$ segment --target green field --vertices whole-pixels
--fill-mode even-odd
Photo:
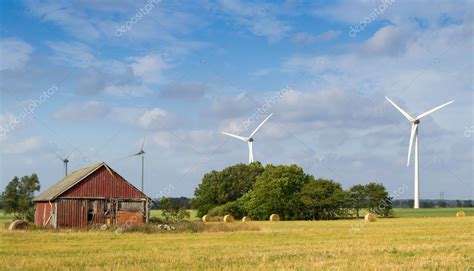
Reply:
[[[453,217],[458,211],[463,210],[467,216],[474,216],[474,208],[469,208],[458,207],[454,208],[439,208],[421,209],[399,208],[394,208],[394,212],[397,217]]]
[[[76,230],[46,231],[19,231],[11,232],[0,228],[0,261],[4,270],[158,270],[224,270],[252,270],[256,269],[271,270],[418,270],[471,270],[474,266],[474,219],[472,208],[466,213],[471,216],[460,218],[454,217],[453,210],[433,209],[411,212],[407,209],[399,211],[399,216],[424,216],[428,214],[439,217],[419,218],[414,217],[381,219],[373,223],[368,223],[362,220],[268,222],[236,222],[224,225],[216,222],[209,225],[235,226],[240,231],[162,233],[122,233]],[[250,225],[252,229],[240,227]],[[160,215],[154,211],[153,215]]]
[[[161,211],[162,210],[151,210],[151,216],[154,217],[162,218],[163,217]],[[197,211],[195,210],[189,210],[190,214],[190,218],[191,220],[195,220],[198,219],[197,215]]]

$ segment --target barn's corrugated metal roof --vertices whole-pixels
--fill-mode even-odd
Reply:
[[[60,181],[42,193],[33,200],[37,201],[49,201],[53,200],[60,195],[92,173],[104,165],[107,166],[104,162],[100,162],[102,163],[97,163],[87,167],[74,171],[65,177]]]

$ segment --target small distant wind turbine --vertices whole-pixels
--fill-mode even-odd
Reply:
[[[417,209],[419,208],[419,144],[418,127],[420,123],[420,119],[448,105],[454,102],[454,100],[434,108],[424,113],[419,115],[415,119],[409,114],[403,110],[391,100],[387,97],[385,97],[387,100],[389,102],[403,115],[412,123],[410,138],[408,153],[407,166],[408,167],[410,163],[411,153],[413,145],[413,140],[415,144],[415,149],[414,182],[414,208]]]
[[[221,132],[224,134],[241,140],[248,143],[249,153],[249,164],[254,162],[253,151],[253,144],[254,140],[253,137],[257,132],[264,124],[273,114],[272,112],[267,118],[263,120],[261,124],[248,136],[250,137],[244,137],[232,134],[225,132]]]
[[[146,137],[145,137],[142,142],[141,148],[139,152],[136,153],[129,156],[127,157],[141,156],[142,163],[141,168],[142,172],[141,181],[141,190],[144,194],[144,156],[145,154],[144,147],[146,139]]]
[[[65,176],[69,175],[68,174],[68,165],[69,161],[68,159],[73,152],[78,148],[76,147],[64,158],[60,156],[60,155],[56,153],[56,155],[64,164]]]

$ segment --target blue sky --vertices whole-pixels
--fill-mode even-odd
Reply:
[[[410,124],[383,97],[389,96],[411,113],[418,114],[450,100],[457,102],[424,119],[420,128],[421,152],[421,198],[438,198],[442,191],[446,198],[472,199],[474,195],[473,166],[473,30],[472,1],[279,1],[269,2],[239,1],[198,1],[191,4],[184,1],[1,1],[0,76],[1,80],[0,129],[1,187],[14,177],[38,172],[43,190],[59,180],[63,173],[62,163],[55,155],[65,156],[74,149],[69,168],[76,169],[95,162],[105,161],[136,186],[140,184],[140,161],[137,157],[120,159],[139,150],[142,140],[146,135],[146,193],[156,197],[169,186],[175,187],[168,196],[191,196],[204,173],[247,160],[247,146],[236,140],[223,136],[220,131],[233,131],[263,107],[267,100],[284,93],[267,111],[275,114],[255,137],[254,157],[263,163],[284,164],[296,163],[315,176],[334,179],[347,188],[356,183],[382,182],[392,191],[406,184],[410,189],[400,198],[412,198],[413,168],[405,166]],[[240,134],[247,135],[258,125],[258,119]],[[48,89],[53,94],[35,103]],[[34,109],[20,117],[33,102]]]

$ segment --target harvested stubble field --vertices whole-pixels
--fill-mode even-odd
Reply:
[[[112,232],[76,231],[47,232],[43,231],[11,232],[0,230],[0,260],[3,269],[12,270],[164,270],[207,270],[211,269],[226,270],[269,270],[280,269],[315,270],[469,270],[474,267],[474,216],[461,218],[406,218],[380,219],[374,223],[366,223],[360,220],[323,221],[307,222],[248,222],[261,230],[254,231],[154,234],[134,233],[116,234]],[[359,230],[351,233],[351,229],[356,223]]]

